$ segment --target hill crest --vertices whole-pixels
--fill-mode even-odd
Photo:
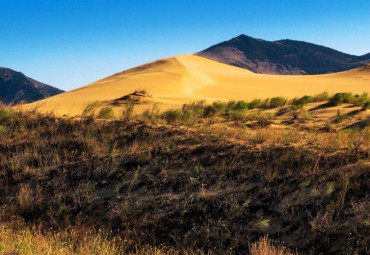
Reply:
[[[194,55],[205,57],[220,62],[236,66],[250,70],[256,73],[275,74],[321,74],[338,72],[356,68],[370,62],[370,53],[362,56],[356,56],[344,53],[327,47],[306,42],[287,39],[274,41],[269,41],[261,39],[257,39],[246,35],[239,35],[239,36],[212,46]]]

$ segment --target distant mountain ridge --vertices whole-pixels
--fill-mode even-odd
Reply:
[[[247,69],[256,73],[275,74],[323,74],[343,71],[356,68],[364,65],[370,62],[370,53],[360,56],[351,55],[327,47],[305,42],[286,39],[285,40],[269,41],[253,38],[245,35],[241,35],[230,40],[215,45],[196,54],[196,55],[227,64]]]
[[[0,101],[6,104],[13,103],[18,103],[22,101],[28,102],[32,102],[46,98],[63,92],[65,92],[61,90],[46,84],[40,82],[26,76],[23,73],[12,70],[12,69],[0,67]]]

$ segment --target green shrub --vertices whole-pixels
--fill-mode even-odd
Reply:
[[[235,102],[232,107],[232,110],[237,111],[244,111],[248,109],[248,103],[243,100],[241,100],[236,102]]]
[[[233,108],[233,106],[234,106],[236,102],[233,100],[231,100],[227,102],[225,108],[225,113],[228,115]]]
[[[0,108],[0,119],[1,123],[3,121],[9,121],[17,117],[16,112],[9,108]]]
[[[101,108],[97,116],[97,118],[104,119],[110,119],[115,118],[115,113],[113,109],[109,107],[105,107]]]
[[[258,111],[253,111],[255,112],[248,112],[244,117],[245,120],[254,121],[260,121],[262,122],[268,120],[268,121],[272,120],[275,116],[275,114],[274,113]]]
[[[5,133],[7,129],[5,126],[1,125],[0,126],[0,134]]]
[[[88,104],[85,108],[82,113],[82,117],[94,117],[96,110],[101,106],[102,102],[98,101],[94,101],[94,102]]]
[[[183,111],[180,109],[169,109],[162,113],[162,118],[163,118],[168,122],[177,122],[182,120],[183,118]]]
[[[121,116],[122,114],[122,119],[126,121],[128,121],[133,117],[135,105],[133,102],[129,102],[131,103],[126,104],[123,110],[122,111]]]
[[[368,99],[368,94],[365,92],[361,94],[362,95],[357,94],[353,96],[352,101],[351,103],[355,106],[362,106]]]
[[[312,117],[308,110],[304,108],[296,108],[292,110],[293,119],[294,119],[300,120],[298,121],[302,122],[307,122],[307,121],[312,119]]]
[[[198,119],[204,116],[204,114],[206,106],[207,106],[205,101],[204,100],[200,100],[202,101],[195,102],[188,104],[184,104],[182,107],[182,119],[183,121],[189,123],[187,124],[193,123]]]
[[[212,106],[215,108],[216,112],[224,112],[226,108],[226,103],[224,102],[218,101],[216,101],[212,103]]]
[[[287,98],[283,97],[275,97],[270,99],[270,103],[269,108],[275,108],[283,106],[287,103]]]
[[[370,100],[367,100],[363,105],[361,109],[363,110],[370,109]]]
[[[298,99],[298,98],[293,99],[292,102],[292,104],[293,106],[304,107],[302,106],[308,103],[310,103],[314,101],[314,98],[310,96],[309,96],[306,95],[302,97]]]
[[[260,108],[262,109],[266,109],[270,108],[270,100],[271,102],[270,98],[268,98],[264,100],[261,104]]]
[[[214,116],[216,114],[217,110],[213,105],[209,105],[205,107],[204,110],[204,116],[207,117]]]
[[[230,117],[234,120],[238,120],[243,121],[247,120],[246,117],[246,115],[247,117],[246,112],[242,111],[235,111],[233,110],[229,112],[228,115]]]
[[[352,103],[353,101],[353,95],[352,93],[348,93],[344,92],[346,93],[337,93],[332,97],[329,100],[329,105],[333,106],[337,106],[344,103]]]
[[[262,104],[262,100],[260,99],[256,99],[252,100],[252,101],[248,103],[248,108],[251,109],[255,109],[260,108]]]
[[[330,97],[329,93],[325,91],[325,92],[320,93],[313,96],[312,99],[313,101],[311,102],[320,102],[327,101],[331,98]]]
[[[150,110],[148,109],[144,110],[140,116],[142,120],[147,121],[154,123],[156,123],[160,122],[161,118],[160,117],[160,109],[157,103],[155,103]]]

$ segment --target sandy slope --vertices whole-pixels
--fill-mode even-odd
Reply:
[[[346,91],[355,93],[370,92],[370,68],[360,68],[335,74],[302,76],[298,75],[278,75],[256,74],[247,70],[220,63],[197,56],[191,55],[184,55],[160,60],[116,74],[75,90],[24,106],[28,110],[36,107],[43,112],[53,111],[58,114],[79,115],[88,103],[98,100],[110,104],[113,100],[133,92],[138,89],[145,89],[153,96],[142,103],[139,109],[149,108],[155,102],[163,109],[180,105],[186,102],[202,99],[210,100],[249,99],[279,96],[292,97],[304,95],[311,95],[325,91],[332,92]]]

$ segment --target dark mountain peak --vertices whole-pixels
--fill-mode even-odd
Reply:
[[[7,104],[10,103],[17,103],[21,101],[31,102],[46,98],[63,92],[63,91],[53,87],[37,81],[33,79],[28,77],[22,73],[8,68],[0,67],[0,101]]]
[[[230,41],[235,40],[260,40],[262,39],[258,39],[244,34],[240,34],[240,35],[230,40]]]
[[[324,46],[302,41],[287,39],[273,41],[269,41],[258,39],[242,34],[233,39],[214,45],[203,51],[195,54],[214,60],[247,69],[257,73],[284,74],[319,74],[337,72],[351,69],[362,66],[366,63],[370,62],[370,53],[362,56],[356,56],[344,53]]]

